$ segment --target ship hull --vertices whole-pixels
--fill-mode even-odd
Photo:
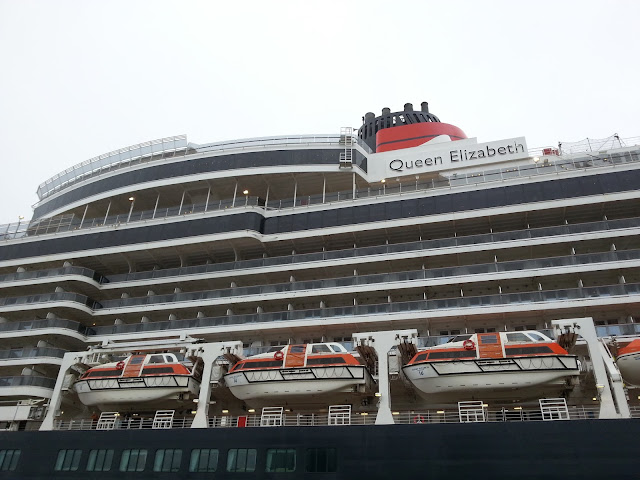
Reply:
[[[155,479],[165,476],[175,479],[202,479],[215,477],[220,480],[237,478],[266,479],[280,478],[351,479],[387,480],[400,474],[406,478],[421,478],[427,475],[429,479],[442,480],[473,478],[499,480],[523,479],[528,480],[555,480],[604,478],[637,479],[637,439],[640,435],[640,422],[624,420],[573,420],[569,421],[454,424],[376,425],[313,427],[230,428],[109,431],[0,432],[0,443],[3,449],[21,449],[21,455],[15,471],[2,471],[3,480],[55,478],[59,480],[93,478],[127,480]],[[309,472],[306,457],[309,449],[332,447],[336,454],[335,471],[328,473]],[[266,472],[268,449],[293,449],[296,456],[293,472],[277,474]],[[256,451],[254,471],[247,473],[227,472],[231,449],[248,449]],[[194,449],[217,449],[218,455],[215,472],[190,472],[190,458]],[[175,448],[181,452],[181,459],[174,473],[154,473],[155,453]],[[113,449],[113,460],[109,471],[87,472],[86,467],[90,451],[97,449]],[[124,449],[145,449],[146,461],[138,471],[119,471]],[[77,471],[55,471],[56,458],[62,449],[81,451]]]

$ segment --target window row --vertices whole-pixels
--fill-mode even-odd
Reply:
[[[148,449],[127,449],[122,451],[119,462],[115,461],[115,451],[111,449],[98,449],[90,451],[86,461],[85,472],[103,472],[117,469],[121,472],[141,472],[147,469]],[[304,468],[306,472],[328,473],[337,471],[337,457],[335,448],[310,448],[305,451]],[[266,449],[265,472],[295,472],[297,467],[297,449]],[[258,449],[228,449],[226,457],[226,472],[255,472],[258,458]],[[193,449],[190,453],[188,472],[214,472],[218,470],[220,453],[218,449]],[[182,449],[159,449],[154,452],[153,472],[181,472],[183,453]],[[79,471],[83,451],[79,449],[65,449],[59,451],[54,467],[54,471]],[[20,454],[20,450],[0,450],[0,470],[14,470]]]

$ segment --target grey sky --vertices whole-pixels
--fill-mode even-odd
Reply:
[[[196,143],[279,134],[337,133],[342,126],[359,127],[363,113],[387,107],[399,111],[405,102],[429,101],[432,112],[483,142],[524,135],[530,147],[617,134],[623,137],[640,136],[640,106],[638,62],[640,2],[630,1],[414,1],[259,1],[218,2],[180,1],[60,1],[0,0],[0,139],[3,159],[0,180],[0,223],[16,222],[20,214],[30,219],[38,184],[68,167],[102,153],[155,138],[183,134]]]

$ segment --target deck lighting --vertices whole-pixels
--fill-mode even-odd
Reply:
[[[229,412],[230,411],[225,409],[223,410],[222,411],[223,414],[228,414]]]
[[[375,395],[375,397],[381,397],[382,395],[380,392],[376,392]]]
[[[130,201],[134,201],[135,197],[131,196],[127,199]]]
[[[519,407],[514,407],[514,410],[522,410],[522,407],[518,406]]]
[[[399,415],[400,412],[392,412],[392,415]]]
[[[482,407],[486,408],[487,406],[488,408],[488,404],[484,404],[483,402]]]
[[[198,398],[194,398],[193,401],[194,403],[198,403],[199,401],[199,399]]]
[[[597,397],[593,397],[592,399],[593,401],[597,401]]]
[[[194,415],[198,412],[196,410],[192,410],[191,413],[192,414]]]
[[[248,412],[251,413],[255,413],[255,409],[249,409]]]
[[[249,191],[245,189],[244,191],[243,189],[243,194],[246,195],[250,194],[249,193]]]
[[[538,156],[534,156],[533,158],[533,162],[536,163],[537,163],[541,160],[540,159]]]
[[[439,410],[435,413],[442,414],[446,413],[445,412],[444,410]]]
[[[367,412],[361,412],[360,415],[365,416],[369,415],[368,414]]]
[[[381,182],[381,183],[385,183],[386,181],[386,179],[382,179]]]

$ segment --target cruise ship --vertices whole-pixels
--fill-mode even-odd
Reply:
[[[39,185],[32,219],[0,227],[0,473],[3,478],[242,478],[386,478],[399,472],[433,478],[562,478],[636,478],[640,407],[640,350],[632,343],[640,334],[640,139],[611,138],[529,149],[525,137],[489,140],[468,137],[462,128],[439,120],[426,103],[364,115],[360,129],[345,127],[335,134],[268,137],[200,144],[179,135],[123,148],[74,165]]]

